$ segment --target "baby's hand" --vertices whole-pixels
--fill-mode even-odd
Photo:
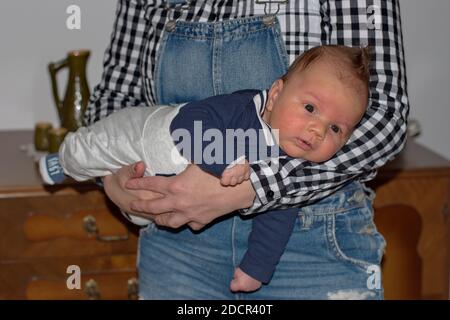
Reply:
[[[250,175],[250,167],[248,161],[244,159],[241,160],[241,161],[235,164],[231,167],[225,169],[223,173],[220,181],[223,186],[234,186],[243,182],[244,181],[249,179]]]
[[[232,292],[250,292],[258,290],[261,286],[263,284],[259,281],[250,276],[244,272],[239,268],[238,267],[235,271],[233,278],[230,284],[230,288]]]

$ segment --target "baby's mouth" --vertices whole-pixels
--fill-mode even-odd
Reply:
[[[309,151],[312,150],[312,144],[306,140],[299,138],[297,138],[297,145],[302,149],[305,151]]]

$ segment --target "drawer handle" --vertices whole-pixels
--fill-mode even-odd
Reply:
[[[97,241],[106,242],[124,241],[128,240],[129,236],[128,230],[126,235],[122,236],[100,236],[99,234],[99,230],[97,226],[95,217],[91,215],[88,215],[83,218],[83,226],[85,231],[91,236],[95,236]]]
[[[130,278],[127,283],[128,289],[128,299],[131,300],[138,300],[138,291],[139,293],[138,286],[138,282],[136,278]]]
[[[100,293],[97,282],[93,279],[91,279],[87,281],[85,285],[85,290],[86,294],[90,300],[100,300],[101,298]]]

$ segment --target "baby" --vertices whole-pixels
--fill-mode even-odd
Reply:
[[[276,161],[286,158],[300,158],[313,162],[324,162],[334,156],[346,143],[365,112],[368,101],[369,61],[368,49],[328,45],[310,49],[295,60],[285,75],[274,82],[269,91],[247,90],[208,98],[200,101],[174,106],[162,106],[143,108],[127,108],[113,114],[89,127],[82,127],[77,132],[68,134],[58,153],[41,158],[40,169],[44,181],[49,184],[60,183],[68,175],[80,181],[112,174],[123,166],[144,160],[148,175],[177,174],[184,170],[188,164],[195,163],[203,170],[220,178],[222,185],[231,187],[249,178],[251,162],[262,160]],[[254,218],[247,251],[235,273],[230,285],[231,291],[255,291],[264,283],[269,283],[292,232],[298,209],[291,208],[263,213]],[[124,212],[128,220],[140,225],[149,224],[148,220]]]

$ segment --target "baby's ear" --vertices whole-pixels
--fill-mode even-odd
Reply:
[[[273,107],[274,104],[282,90],[284,83],[282,79],[277,79],[272,85],[269,91],[268,96],[268,101],[266,107],[266,108],[268,111],[272,111]]]

